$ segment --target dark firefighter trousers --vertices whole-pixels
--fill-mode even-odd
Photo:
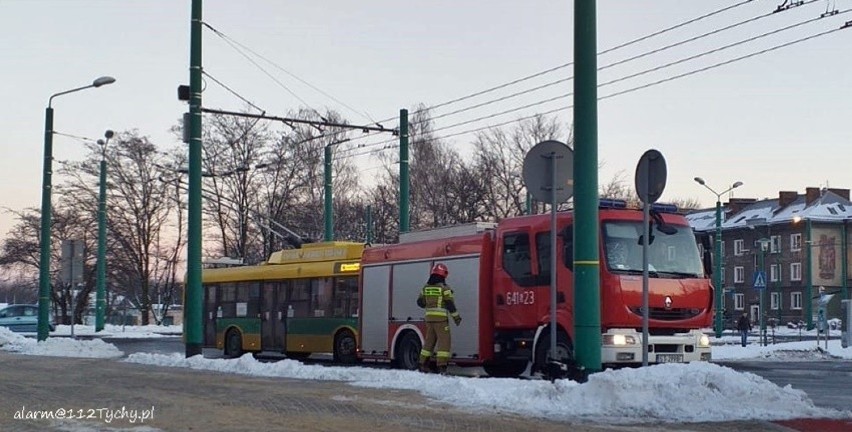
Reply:
[[[437,367],[446,367],[451,355],[450,351],[451,347],[451,337],[448,320],[441,321],[428,321],[425,323],[426,327],[426,332],[424,345],[420,353],[419,362],[421,366],[425,365],[434,352],[436,359]]]

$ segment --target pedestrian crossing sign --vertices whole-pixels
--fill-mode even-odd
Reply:
[[[758,289],[765,289],[766,287],[766,275],[764,271],[756,271],[754,275],[753,288]]]

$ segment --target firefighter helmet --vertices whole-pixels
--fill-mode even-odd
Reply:
[[[432,275],[436,275],[441,277],[446,278],[448,274],[448,269],[446,265],[442,263],[438,263],[433,266],[433,267],[430,274]]]

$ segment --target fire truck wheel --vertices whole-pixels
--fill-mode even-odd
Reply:
[[[335,336],[334,343],[334,351],[333,353],[335,362],[345,364],[352,364],[357,361],[356,350],[357,345],[354,334],[348,330],[342,330]]]
[[[486,363],[483,367],[487,374],[492,377],[509,378],[515,378],[521,375],[526,370],[528,362],[526,361],[504,361],[506,362],[494,363]]]
[[[224,354],[226,358],[233,358],[240,357],[243,353],[241,336],[239,331],[235,329],[230,329],[226,334],[225,339]]]
[[[397,368],[409,370],[415,370],[419,368],[419,358],[422,347],[420,339],[416,333],[412,331],[409,331],[401,336],[396,348],[395,363]]]
[[[556,358],[562,363],[570,365],[574,363],[574,355],[573,345],[567,334],[560,330],[557,334],[556,349]],[[541,372],[546,370],[547,361],[550,350],[550,337],[549,332],[544,332],[540,337],[536,347],[535,363],[533,366],[533,372]]]

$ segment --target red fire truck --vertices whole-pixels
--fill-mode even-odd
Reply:
[[[546,214],[508,218],[497,224],[473,224],[401,235],[400,244],[366,248],[362,257],[360,287],[359,358],[390,361],[399,368],[415,369],[424,337],[423,311],[414,303],[434,263],[441,262],[449,266],[448,284],[452,287],[463,321],[459,327],[452,326],[452,363],[463,366],[482,366],[491,376],[519,376],[532,362],[532,372],[543,371],[548,356],[568,365],[573,364],[573,213],[557,213],[557,353],[550,355],[550,216]],[[709,278],[709,255],[702,261],[692,229],[673,206],[654,208],[649,248],[649,363],[687,362],[711,359],[709,339],[698,329],[712,325],[713,293]],[[642,364],[642,211],[626,208],[624,201],[600,200],[600,276],[602,360],[605,366]]]

